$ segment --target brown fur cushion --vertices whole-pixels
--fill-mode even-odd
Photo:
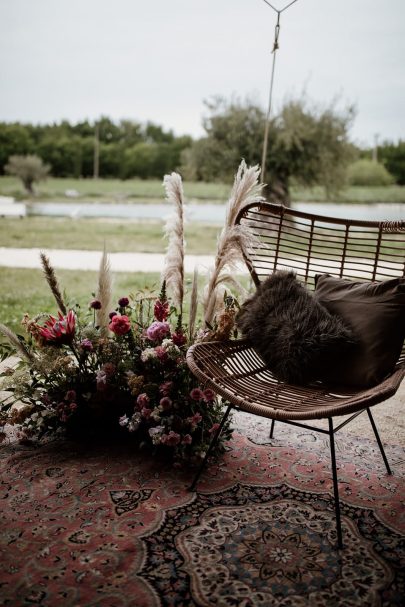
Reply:
[[[329,313],[297,279],[294,272],[278,271],[261,284],[254,295],[243,304],[237,318],[237,326],[243,336],[251,340],[254,347],[277,378],[288,383],[302,384],[313,380],[322,379],[324,373],[354,342],[351,330],[346,327],[340,318]]]

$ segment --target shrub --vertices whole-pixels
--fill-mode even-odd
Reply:
[[[33,155],[19,156],[21,155],[14,155],[9,158],[9,162],[5,167],[6,172],[12,175],[14,175],[20,178],[28,194],[34,194],[33,184],[42,180],[46,179],[50,169],[50,165],[45,165],[40,157]]]
[[[373,161],[365,159],[361,159],[356,161],[348,167],[348,181],[350,185],[359,186],[384,186],[391,185],[394,180],[392,176],[383,165]]]

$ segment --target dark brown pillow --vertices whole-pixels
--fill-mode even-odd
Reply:
[[[294,272],[278,271],[261,284],[254,295],[243,304],[236,320],[238,328],[244,336],[250,339],[254,347],[277,378],[286,382],[300,384],[323,378],[325,372],[337,357],[343,356],[353,341],[351,332],[338,317],[331,315],[297,279]]]
[[[352,330],[357,342],[353,349],[327,374],[329,380],[353,386],[366,387],[372,386],[382,381],[393,369],[400,355],[405,335],[405,278],[400,278],[379,282],[355,282],[325,274],[316,276],[316,289],[315,294],[319,302],[333,314],[337,314]]]

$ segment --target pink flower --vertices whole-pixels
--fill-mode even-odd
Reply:
[[[159,388],[160,393],[164,396],[168,396],[172,390],[173,386],[173,382],[171,381],[167,381],[163,383],[162,383]]]
[[[143,407],[141,411],[141,415],[145,418],[148,419],[150,416],[152,412],[152,409],[145,407]]]
[[[201,389],[199,388],[193,388],[195,389],[191,390],[190,395],[191,398],[196,401],[202,400],[204,397],[204,395]]]
[[[136,401],[139,409],[145,408],[149,404],[150,400],[149,396],[145,393],[140,393],[142,394],[139,394]]]
[[[84,339],[80,342],[80,347],[85,351],[91,351],[95,348],[93,348],[93,344],[88,338]]]
[[[192,442],[192,438],[190,434],[186,434],[183,438],[182,440],[182,444],[191,444]]]
[[[172,340],[175,345],[180,346],[184,345],[186,343],[187,339],[183,332],[181,331],[177,331],[179,332],[174,332],[172,335]]]
[[[170,325],[166,322],[154,321],[146,331],[147,337],[152,341],[159,341],[163,339],[170,333]]]
[[[203,396],[205,401],[208,402],[213,402],[215,399],[215,394],[213,390],[209,388],[208,388],[203,391]]]
[[[214,423],[212,427],[209,429],[209,433],[213,433],[218,431],[217,430],[219,429],[220,424],[218,423]]]
[[[168,357],[166,350],[161,346],[156,346],[155,349],[156,354],[160,361],[165,361]]]
[[[109,326],[110,331],[117,335],[124,335],[130,331],[131,327],[129,319],[126,315],[117,315],[113,317]]]
[[[78,407],[77,403],[71,402],[69,406],[69,407],[72,412],[76,410]]]
[[[58,319],[52,316],[45,322],[44,327],[40,328],[40,333],[43,339],[48,342],[53,343],[56,345],[69,344],[72,342],[75,332],[75,325],[76,319],[73,311],[71,309],[65,317],[58,311]]]
[[[168,397],[166,396],[162,398],[159,403],[163,410],[166,411],[170,409],[172,405],[172,400]]]
[[[171,431],[167,434],[163,434],[161,437],[160,442],[165,445],[174,447],[180,443],[181,438],[179,434],[174,432],[175,431]]]
[[[167,301],[163,302],[159,300],[158,299],[155,303],[154,308],[154,315],[156,319],[156,320],[161,322],[166,320],[168,316],[169,312],[169,304]]]
[[[201,423],[202,418],[201,414],[197,412],[190,418],[188,418],[189,423],[194,426],[196,426],[200,421]]]
[[[76,392],[73,390],[68,390],[65,396],[65,400],[71,401],[75,401],[76,397]]]

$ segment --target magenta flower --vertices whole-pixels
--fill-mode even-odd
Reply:
[[[218,423],[214,423],[212,427],[209,429],[209,433],[213,433],[218,431],[217,430],[219,429],[220,424]]]
[[[90,302],[89,307],[92,309],[97,310],[101,309],[102,305],[100,301],[96,299]]]
[[[170,325],[166,322],[154,321],[146,331],[147,337],[152,341],[160,341],[164,339],[170,332]]]
[[[81,349],[85,351],[89,351],[89,352],[93,350],[93,344],[90,340],[86,338],[81,341],[80,344]]]
[[[145,406],[146,408],[150,401],[150,400],[149,396],[145,393],[141,393],[143,394],[139,394],[136,401],[139,408],[140,409],[144,408]]]
[[[65,399],[69,401],[75,401],[76,397],[76,393],[75,390],[68,390],[65,396]]]
[[[202,400],[204,397],[204,395],[201,389],[199,388],[195,388],[190,392],[190,396],[193,400],[198,401]]]
[[[174,432],[175,431],[171,431],[167,434],[163,434],[161,438],[161,443],[165,445],[174,447],[180,443],[181,438],[179,434]]]
[[[117,312],[115,311],[112,311],[109,313],[109,317],[111,321],[116,315],[117,317]]]
[[[145,407],[143,407],[141,411],[141,415],[146,419],[148,419],[150,416],[152,412],[152,409]]]
[[[190,434],[186,434],[183,438],[181,443],[187,445],[192,443],[192,438]]]
[[[58,311],[58,319],[52,316],[45,322],[44,327],[40,328],[40,333],[43,339],[48,342],[53,343],[56,345],[69,344],[72,342],[75,334],[75,325],[76,321],[74,313],[71,309],[65,317]]]
[[[209,388],[208,388],[203,391],[203,397],[206,402],[213,402],[215,399],[215,394],[213,390]]]
[[[160,393],[164,396],[168,396],[172,390],[173,388],[173,382],[171,381],[166,381],[160,385],[159,389]]]
[[[127,307],[129,303],[129,301],[128,297],[123,297],[118,300],[119,307]]]
[[[117,315],[113,317],[109,326],[110,331],[117,335],[124,335],[130,331],[131,327],[129,318],[125,315]]]
[[[161,399],[160,398],[160,403],[159,403],[163,410],[166,411],[170,409],[172,405],[172,400],[168,397],[166,396]]]
[[[71,402],[69,406],[69,407],[72,412],[75,411],[78,407],[78,406],[75,402]]]

